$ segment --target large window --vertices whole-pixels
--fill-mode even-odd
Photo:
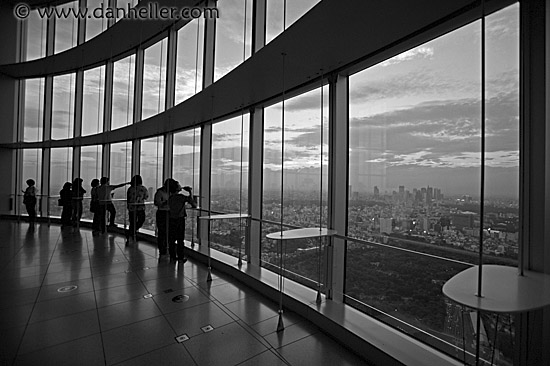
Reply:
[[[154,230],[155,226],[155,209],[152,203],[156,189],[162,186],[163,182],[163,148],[164,150],[163,136],[157,136],[157,137],[141,140],[140,165],[140,174],[143,180],[143,184],[148,190],[149,195],[148,204],[146,204],[146,220],[143,226],[144,229]]]
[[[218,80],[240,64],[251,55],[252,13],[252,0],[225,0],[218,2],[219,13],[222,15],[216,21],[215,69],[214,70],[214,81]]]
[[[83,180],[83,188],[87,191],[84,198],[83,211],[82,217],[88,219],[92,219],[93,215],[89,210],[89,199],[91,192],[91,183],[92,179],[101,179],[102,159],[102,145],[95,145],[93,146],[82,146],[81,149],[80,176]]]
[[[194,195],[200,195],[199,187],[200,167],[200,142],[201,132],[200,128],[195,128],[190,130],[174,133],[173,140],[172,176],[184,186],[192,186]],[[188,210],[189,221],[185,232],[187,240],[193,240],[198,237],[196,230],[198,227],[198,219],[194,219],[199,215],[199,211]]]
[[[204,21],[201,19],[195,19],[180,29],[177,34],[178,43],[177,44],[177,62],[175,92],[175,105],[192,96],[202,90],[202,64],[204,40]]]
[[[134,93],[135,67],[135,55],[131,55],[114,63],[112,101],[112,112],[111,129],[115,129],[129,125],[133,123]]]
[[[110,173],[108,176],[110,180],[110,184],[114,185],[130,181],[131,177],[132,151],[132,142],[122,142],[113,144],[110,147]],[[126,193],[128,186],[124,186],[114,190],[113,199],[113,203],[116,209],[117,213],[114,221],[119,224],[126,224],[127,220]]]
[[[214,213],[247,213],[248,180],[249,142],[249,114],[240,116],[212,125],[211,185],[211,200],[209,209]],[[218,249],[231,254],[238,255],[239,249],[244,249],[242,245],[245,233],[244,222],[237,220],[226,220],[211,223],[211,240]]]
[[[519,149],[518,46],[518,5],[488,16],[484,35],[478,21],[403,53],[350,77],[349,172],[348,236],[359,239],[347,247],[345,294],[348,302],[393,324],[402,321],[400,328],[454,354],[453,346],[475,353],[472,324],[462,325],[456,315],[461,309],[444,298],[440,287],[459,271],[479,263],[480,235],[483,239],[483,263],[517,266]],[[511,327],[499,334],[498,351],[503,363],[510,354]],[[486,65],[485,100],[482,99],[481,51],[487,56]],[[494,335],[494,321],[483,318],[483,326]],[[486,105],[485,135],[482,136],[482,104]],[[482,350],[482,358],[490,359],[490,350]],[[480,48],[482,35],[487,41],[485,51]],[[480,196],[482,183],[486,185],[484,201]],[[481,151],[481,140],[486,140],[485,151]],[[481,181],[483,169],[486,182]],[[480,216],[482,205],[486,212]]]
[[[82,110],[82,136],[100,133],[103,131],[103,123],[105,83],[105,66],[101,66],[96,68],[84,71],[83,105]]]
[[[45,57],[46,53],[46,29],[47,23],[46,19],[39,17],[37,9],[29,12],[29,16],[26,20],[26,44],[25,42],[26,55],[25,60],[28,61],[40,58]]]
[[[22,149],[21,152],[21,156],[22,168],[20,171],[19,183],[20,185],[17,191],[19,196],[21,194],[20,200],[18,200],[22,208],[22,203],[23,199],[21,191],[24,191],[27,187],[26,181],[29,179],[33,179],[35,182],[35,186],[37,190],[37,194],[45,193],[41,190],[42,186],[41,178],[42,170],[42,149]],[[37,207],[37,212],[41,210]],[[42,200],[38,200],[39,204]]]
[[[69,74],[67,75],[57,76],[53,78],[52,118],[52,122],[51,139],[68,139],[73,137],[74,126],[75,74]]]
[[[73,148],[51,148],[50,171],[50,179],[49,202],[49,215],[54,216],[61,216],[62,207],[57,204],[60,192],[66,182],[72,182],[72,160]]]
[[[267,0],[266,31],[266,44],[272,40],[285,30],[308,11],[321,0]]]
[[[78,1],[73,1],[57,6],[57,10],[58,14],[63,14],[66,16],[60,16],[55,18],[55,31],[54,52],[59,53],[64,51],[77,45],[78,25],[78,19],[74,16],[74,12],[78,12],[79,6]]]
[[[327,227],[327,217],[326,208],[328,180],[327,176],[328,170],[326,164],[328,157],[328,88],[325,86],[304,94],[286,101],[284,111],[284,127],[283,118],[282,103],[278,103],[265,109],[263,181],[263,195],[262,218],[270,222],[262,225],[262,242],[261,253],[263,265],[269,268],[273,265],[278,265],[279,261],[277,252],[279,243],[265,238],[267,233],[289,229],[281,226],[281,214],[283,224],[301,228],[310,227]],[[285,270],[290,271],[289,276],[309,286],[314,286],[319,280],[318,262],[319,256],[324,254],[319,250],[320,240],[302,239],[285,246]],[[321,130],[321,116],[323,122]]]
[[[43,138],[44,104],[44,81],[43,77],[38,79],[28,79],[24,81],[24,109],[22,118],[23,128],[23,141],[28,142],[32,142],[41,141]]]
[[[92,17],[94,16],[86,18],[86,23],[85,42],[92,38],[96,36],[107,29],[108,23],[108,16],[98,17]],[[95,11],[95,9],[103,9],[101,14],[107,14],[106,11],[110,1],[98,0],[87,0],[86,6],[89,11]],[[96,13],[100,13],[97,10]]]
[[[144,55],[143,87],[142,100],[142,120],[165,111],[166,83],[167,46],[167,38],[163,39],[145,50]]]

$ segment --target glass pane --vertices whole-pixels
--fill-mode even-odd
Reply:
[[[153,138],[145,139],[141,141],[140,166],[140,174],[143,180],[143,186],[147,187],[149,195],[148,201],[146,205],[146,220],[143,226],[144,229],[155,230],[155,213],[156,209],[152,203],[156,189],[161,187],[163,184],[163,151],[164,147],[163,140],[163,136],[158,136]]]
[[[111,145],[110,160],[110,184],[115,185],[130,181],[131,177],[132,147],[132,142],[123,142],[121,143],[116,143]],[[119,224],[126,225],[127,221],[126,194],[127,185],[116,189],[113,192],[113,203],[116,210],[115,223]]]
[[[92,179],[101,179],[102,159],[102,145],[96,145],[94,146],[85,146],[81,147],[81,177],[83,180],[83,188],[87,191],[84,198],[82,218],[92,220],[93,216],[89,209],[91,189],[91,183]]]
[[[138,3],[140,1],[136,0],[116,0],[116,5],[117,11],[115,12],[116,16],[116,21],[121,20],[123,15],[128,14],[128,9],[135,7]]]
[[[219,79],[236,67],[251,55],[252,15],[252,0],[225,0],[218,2],[218,7],[220,16],[216,21],[215,67],[214,74],[214,81]]]
[[[66,182],[72,183],[72,160],[73,148],[52,148],[51,151],[50,180],[49,203],[49,216],[61,216],[62,207],[58,206],[59,193]]]
[[[23,120],[23,141],[30,142],[42,141],[43,137],[43,125],[44,103],[44,81],[43,77],[38,79],[29,79],[24,81],[24,108],[22,122]]]
[[[78,13],[78,1],[74,1],[57,6],[58,14],[64,14],[65,16],[56,17],[55,22],[55,36],[54,53],[59,53],[64,51],[77,45],[78,24],[78,20],[74,15],[73,11]]]
[[[248,161],[249,133],[249,114],[223,121],[212,126],[211,188],[211,213],[240,213],[244,214],[248,212],[247,198],[248,194]],[[245,235],[245,220],[232,219],[212,222],[210,228],[210,239],[213,247],[226,253],[236,256],[242,251]]]
[[[165,38],[154,45],[146,49],[144,55],[144,64],[142,104],[142,120],[162,112],[165,110],[166,74],[167,52],[167,39]]]
[[[82,125],[82,136],[100,133],[103,132],[104,91],[105,83],[105,67],[101,66],[96,68],[84,71],[84,75]]]
[[[266,44],[268,43],[276,37],[296,21],[321,0],[267,0],[266,32]],[[286,17],[284,12],[286,5]]]
[[[18,193],[19,197],[17,201],[19,203],[20,211],[18,212],[26,212],[23,203],[23,191],[28,187],[25,180],[32,179],[35,181],[35,186],[38,194],[43,194],[42,189],[41,191],[42,185],[41,177],[42,171],[42,149],[22,149],[22,169],[20,177],[20,185]],[[37,213],[41,211],[37,206]],[[38,204],[40,204],[40,200],[38,200]]]
[[[39,17],[37,9],[29,12],[29,16],[26,20],[27,31],[26,36],[26,61],[34,60],[35,59],[45,57],[46,53],[46,31],[47,21],[43,18]]]
[[[127,126],[133,123],[134,94],[135,66],[135,55],[131,55],[114,63],[113,80],[113,90],[112,113],[111,130]]]
[[[328,86],[308,92],[285,102],[284,129],[284,145],[282,131],[282,102],[265,109],[264,140],[264,177],[262,218],[280,224],[282,211],[284,224],[302,228],[309,227],[327,227],[327,212],[326,208],[328,180]],[[324,240],[304,239],[285,244],[283,248],[286,275],[308,286],[316,287],[320,279],[320,261],[324,261]],[[262,264],[268,268],[279,265],[277,252],[279,243],[265,238],[268,233],[281,230],[281,224],[263,225],[262,246]],[[283,189],[281,192],[281,159],[284,152],[284,166]],[[321,131],[321,116],[323,121],[323,128]],[[290,228],[283,226],[283,231]]]
[[[74,112],[75,74],[69,74],[67,75],[57,76],[53,78],[52,121],[51,139],[68,139],[73,137],[74,123]]]
[[[180,29],[177,36],[178,40],[177,47],[177,61],[175,93],[175,104],[178,104],[202,90],[202,64],[204,40],[204,21],[201,19],[195,19]]]
[[[512,263],[515,267],[518,253],[519,212],[519,60],[519,3],[486,17],[486,131],[484,237],[484,253],[514,259]]]
[[[85,42],[92,38],[96,36],[107,29],[108,24],[108,20],[107,16],[98,17],[93,16],[86,18],[86,23]],[[93,14],[107,14],[106,11],[109,2],[104,0],[87,0],[86,6],[89,12],[93,12]],[[97,12],[95,9],[102,9],[101,13],[97,10]]]
[[[199,127],[194,129],[180,132],[173,134],[173,178],[180,182],[183,186],[188,185],[192,187],[194,195],[200,195],[199,189],[200,165],[200,141],[201,131]],[[187,227],[185,231],[186,239],[191,241],[198,237],[196,230],[198,226],[198,222],[196,218],[200,212],[189,209],[187,213],[189,217]]]

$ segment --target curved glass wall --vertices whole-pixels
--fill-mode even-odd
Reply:
[[[349,77],[349,119],[347,229],[346,235],[344,302],[460,359],[472,357],[472,311],[465,312],[444,298],[440,290],[445,281],[460,271],[478,263],[481,242],[484,262],[517,266],[519,222],[518,200],[519,160],[519,4],[488,15],[484,34],[478,21],[409,50]],[[278,271],[279,259],[276,244],[264,238],[267,233],[295,227],[327,227],[329,87],[317,88],[284,101],[284,129],[282,102],[264,108],[261,238],[251,238],[260,242],[261,264],[266,268]],[[131,140],[104,147],[109,156],[102,156],[102,145],[80,147],[80,170],[88,195],[91,178],[100,178],[102,161],[108,162],[111,185],[130,181],[133,166],[141,174],[151,197],[162,184],[164,159],[172,160],[172,177],[199,193],[201,127],[173,134],[173,149],[163,149],[165,131],[159,127],[158,136],[142,139],[133,153]],[[249,118],[247,114],[212,125],[211,154],[211,208],[214,213],[248,213]],[[82,135],[103,132],[104,92],[112,93],[112,129],[133,123],[135,55],[114,63],[113,90],[104,90],[105,66],[84,71]],[[239,6],[241,13],[228,9],[219,20],[216,65],[217,80],[247,57],[249,1],[219,2]],[[181,102],[201,89],[203,27],[197,19],[179,30],[176,75],[176,102]],[[325,284],[325,242],[305,240],[284,245],[285,275],[312,288]],[[20,189],[28,177],[36,180],[38,189],[49,184],[41,182],[44,169],[50,169],[49,195],[58,195],[63,182],[72,180],[72,147],[51,149],[51,157],[42,168],[42,149],[21,149]],[[163,40],[145,50],[143,101],[143,119],[165,109],[167,41]],[[44,139],[44,79],[24,80],[20,141],[35,142]],[[70,123],[74,84],[73,74],[54,76],[52,103],[52,139],[72,135]],[[238,221],[211,222],[211,237],[215,248],[235,256],[243,246],[243,228]],[[489,316],[481,318],[488,334],[498,330],[497,364],[506,365],[513,351],[514,317],[502,328]],[[126,187],[114,190],[118,224],[127,222]],[[481,36],[485,36],[485,101],[481,96]],[[268,2],[268,22],[277,23],[277,2]],[[146,229],[154,229],[152,206],[148,206]],[[49,200],[50,214],[58,215],[57,201]],[[467,320],[465,331],[460,322],[464,314]],[[486,192],[483,200],[480,196],[482,182]],[[280,31],[268,31],[272,40]],[[60,86],[65,82],[71,85],[65,91]],[[489,357],[485,347],[481,358]],[[287,25],[293,19],[287,12]],[[480,116],[485,105],[485,119]],[[163,157],[165,150],[173,153]]]
[[[42,141],[43,137],[44,109],[44,78],[39,78],[37,79],[28,79],[23,81],[24,93],[24,103],[22,120],[23,126],[23,136],[22,141],[27,142],[31,142]]]
[[[267,0],[266,25],[266,44],[270,42],[307,12],[321,0]]]
[[[78,41],[78,19],[74,15],[79,9],[78,1],[73,1],[57,6],[57,14],[64,14],[67,16],[60,16],[55,18],[54,53],[59,53],[76,46]]]
[[[105,82],[105,65],[84,71],[82,115],[82,136],[84,136],[103,132],[103,125]]]
[[[70,74],[53,77],[53,84],[52,111],[52,122],[51,139],[68,139],[73,137],[74,125],[74,113],[75,91],[75,74]]]
[[[143,184],[148,190],[149,197],[146,204],[146,220],[143,226],[144,229],[155,230],[155,212],[156,208],[153,205],[153,200],[156,189],[161,187],[163,183],[163,156],[164,146],[163,135],[155,137],[141,140],[140,163],[140,174],[143,180]]]
[[[133,123],[134,96],[135,78],[135,55],[132,55],[113,63],[113,80],[112,101],[111,130],[127,126]]]
[[[47,22],[44,18],[39,17],[37,10],[33,10],[29,13],[29,17],[25,20],[26,26],[25,54],[24,61],[30,61],[36,59],[41,58],[46,56],[46,44]]]
[[[190,22],[178,30],[177,35],[177,52],[176,71],[175,94],[175,104],[180,103],[202,90],[202,72],[204,41],[204,20],[199,18]]]
[[[247,59],[251,55],[252,25],[252,0],[224,0],[217,3],[220,15],[216,22],[214,81],[218,80]]]
[[[209,209],[214,213],[247,213],[248,209],[247,199],[248,195],[249,127],[249,115],[247,114],[221,122],[212,125],[211,169],[211,190],[210,194],[211,200]],[[211,223],[210,239],[213,247],[221,251],[237,256],[239,252],[244,252],[244,241],[245,229],[243,220],[218,220]]]
[[[285,101],[284,108],[284,129],[282,103],[265,108],[263,166],[263,197],[262,218],[270,223],[262,223],[262,236],[261,253],[262,265],[271,268],[279,265],[277,242],[264,238],[268,233],[287,229],[290,227],[281,227],[281,222],[292,227],[327,227],[327,213],[326,208],[328,180],[328,168],[326,164],[328,160],[328,86],[311,91]],[[324,243],[316,239],[299,239],[285,245],[284,252],[285,269],[288,276],[311,287],[316,287],[319,280],[318,262],[320,250],[324,250]],[[321,130],[321,116],[324,124]]]
[[[165,38],[146,49],[144,53],[143,89],[142,96],[142,113],[141,118],[142,120],[162,112],[165,110],[166,86],[167,45],[167,38]]]

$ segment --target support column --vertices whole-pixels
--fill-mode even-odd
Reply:
[[[252,53],[255,53],[265,46],[266,24],[266,18],[267,0],[253,0],[252,26]]]
[[[550,36],[550,0],[525,0],[520,3],[520,166],[520,262],[524,262],[523,268],[539,272],[550,273],[550,205],[550,103],[548,99],[550,92],[549,76],[550,70],[548,63],[550,56],[549,44]],[[550,354],[547,349],[550,339],[550,308],[519,315],[516,324],[516,348],[514,364],[521,365],[550,365]]]
[[[250,233],[249,242],[249,246],[246,251],[249,262],[255,265],[260,265],[262,236],[261,229],[262,210],[263,164],[263,141],[264,119],[264,112],[263,108],[255,108],[250,110],[249,154],[248,197],[249,213],[251,217],[249,232]]]
[[[335,75],[330,77],[329,82],[329,167],[328,224],[330,229],[336,230],[339,235],[347,235],[348,183],[348,133],[349,129],[348,106],[348,76]],[[328,251],[327,280],[327,289],[326,298],[339,302],[343,302],[345,270],[345,261],[346,241],[338,237],[332,237],[330,243]]]

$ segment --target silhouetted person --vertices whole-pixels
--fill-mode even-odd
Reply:
[[[92,225],[93,233],[96,233],[100,231],[100,216],[101,218],[99,199],[98,193],[99,181],[98,179],[93,179],[91,182],[91,193],[90,210],[93,214],[93,218]]]
[[[127,241],[131,236],[135,241],[137,232],[141,228],[145,221],[145,202],[149,196],[147,188],[143,186],[143,182],[140,175],[136,175],[131,179],[130,186],[127,191],[127,206],[129,213],[129,228],[126,232],[126,237]]]
[[[130,182],[127,182],[115,185],[109,185],[109,177],[102,177],[100,181],[100,185],[97,189],[100,206],[100,222],[101,232],[105,233],[106,217],[107,210],[110,214],[110,218],[109,227],[116,227],[115,220],[116,210],[112,202],[112,191],[117,188],[122,187]]]
[[[35,181],[32,179],[28,179],[26,182],[28,186],[23,192],[24,193],[23,204],[25,205],[27,212],[29,216],[29,224],[34,225],[36,218],[36,202],[37,204],[36,192]]]
[[[63,207],[62,208],[61,218],[62,228],[68,226],[72,226],[72,211],[73,207],[72,198],[72,193],[71,189],[72,185],[70,182],[65,182],[62,189],[59,193],[60,195],[59,201],[59,205]]]
[[[180,193],[182,189],[180,185],[177,181],[174,181],[169,183],[169,194],[170,192],[169,205],[169,252],[171,260],[179,260],[186,261],[184,254],[185,219],[187,215],[185,208],[185,204],[188,203],[193,207],[197,207],[192,194],[192,188],[188,186],[184,187],[183,190],[187,192],[187,195]]]
[[[75,178],[72,184],[72,198],[73,208],[72,219],[73,225],[78,225],[82,216],[83,208],[83,198],[86,191],[82,186],[83,179],[79,178]]]
[[[165,179],[165,181],[163,186],[157,189],[154,198],[154,205],[157,206],[156,216],[157,238],[157,244],[160,256],[167,254],[168,242],[168,227],[169,211],[168,200],[170,196],[169,190],[169,186],[173,180],[172,178]]]

